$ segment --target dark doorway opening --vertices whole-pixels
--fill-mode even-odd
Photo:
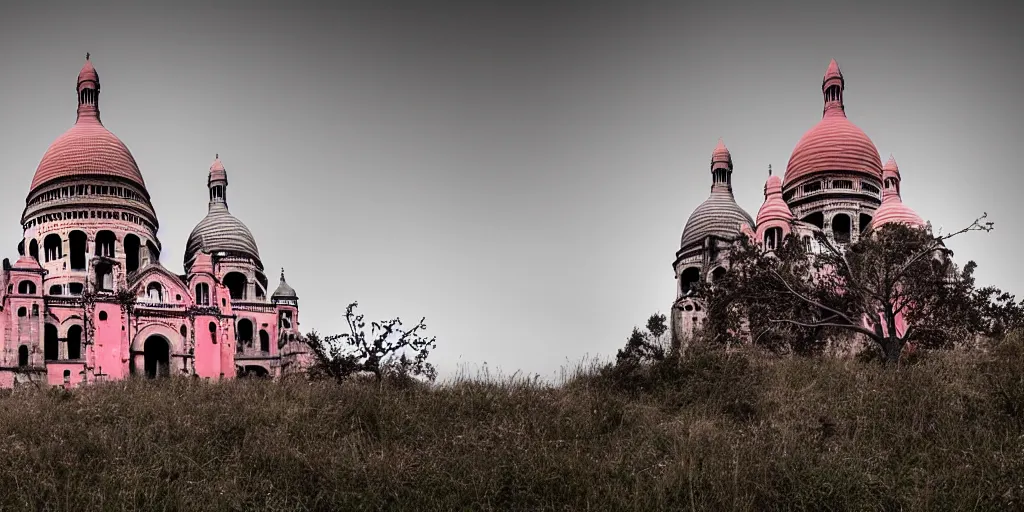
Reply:
[[[169,365],[170,348],[168,343],[163,337],[154,335],[147,338],[144,344],[144,367],[146,377],[150,379],[169,376],[170,372]]]

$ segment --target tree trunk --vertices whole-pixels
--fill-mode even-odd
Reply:
[[[903,342],[894,335],[889,335],[883,341],[882,345],[884,356],[885,364],[894,364],[898,363],[903,347]]]

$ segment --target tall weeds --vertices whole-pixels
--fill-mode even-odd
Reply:
[[[180,379],[110,383],[72,391],[11,390],[0,397],[0,510],[755,510],[1004,509],[1024,506],[1024,339],[1011,336],[988,354],[941,353],[928,355],[911,365],[891,369],[852,360],[756,357],[750,354],[692,350],[684,357],[626,373],[594,365],[559,387],[524,378],[484,381],[465,378],[435,386],[399,386],[365,383],[239,381],[215,384]]]

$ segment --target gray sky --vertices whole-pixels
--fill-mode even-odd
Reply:
[[[0,189],[2,256],[16,259],[20,216],[33,172],[49,144],[75,122],[75,78],[88,50],[101,77],[103,122],[129,146],[142,170],[161,222],[162,264],[180,273],[186,237],[206,211],[205,174],[216,152],[229,170],[229,207],[254,233],[273,286],[280,266],[300,295],[302,328],[340,333],[345,304],[358,299],[368,319],[427,317],[428,330],[440,338],[434,360],[448,376],[462,365],[549,375],[588,356],[611,357],[634,326],[656,311],[667,312],[675,293],[671,264],[688,214],[709,194],[709,157],[720,135],[733,153],[736,198],[753,216],[760,204],[768,164],[782,171],[796,142],[821,116],[820,82],[831,57],[837,59],[847,80],[845,98],[849,118],[870,136],[885,159],[891,151],[901,166],[904,201],[937,226],[960,228],[987,210],[997,229],[950,242],[959,262],[979,261],[978,280],[1024,296],[1024,280],[1018,266],[1021,171],[1017,168],[1024,118],[1020,74],[1022,5],[930,3],[928,9],[880,2],[820,2],[766,7],[763,2],[647,3],[552,2],[545,8],[520,3],[377,1],[326,7],[290,1],[259,8],[179,2],[161,8],[105,2],[18,2],[0,7],[0,102],[4,185]]]

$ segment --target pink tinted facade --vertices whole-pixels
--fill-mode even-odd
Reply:
[[[815,235],[822,235],[842,249],[886,223],[901,223],[924,227],[925,222],[901,200],[900,175],[894,159],[882,167],[880,155],[871,139],[847,118],[844,100],[845,81],[836,61],[832,59],[822,80],[823,107],[821,120],[803,135],[794,147],[783,178],[772,175],[771,166],[764,188],[764,201],[753,220],[736,202],[732,194],[733,155],[720,140],[711,156],[712,185],[710,197],[695,209],[685,224],[681,244],[673,264],[678,287],[670,318],[674,339],[681,344],[706,320],[706,307],[699,291],[701,285],[712,283],[729,266],[727,250],[738,237],[745,236],[763,245],[766,250],[773,250],[790,234],[797,236],[810,254],[820,251]],[[896,322],[898,332],[905,332],[906,320],[900,315]]]
[[[88,57],[76,83],[78,107],[76,123],[47,149],[33,177],[22,218],[24,235],[15,264],[5,260],[0,280],[0,341],[0,388],[33,382],[72,387],[95,381],[123,379],[133,375],[152,377],[172,375],[216,379],[255,375],[275,377],[304,370],[311,360],[300,339],[298,298],[281,271],[277,288],[271,294],[256,242],[246,226],[228,212],[228,174],[218,156],[210,167],[207,184],[210,198],[208,212],[191,233],[184,253],[184,275],[173,273],[160,264],[159,222],[139,167],[126,146],[101,123],[99,106],[100,78]]]

